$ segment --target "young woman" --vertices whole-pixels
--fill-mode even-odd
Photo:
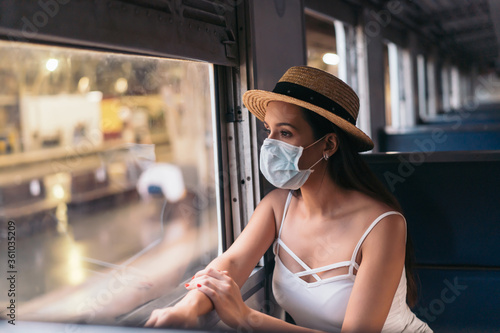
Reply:
[[[429,327],[412,313],[407,303],[413,303],[416,294],[412,276],[407,269],[406,223],[396,200],[373,175],[357,153],[372,149],[374,144],[355,124],[359,107],[358,97],[351,88],[333,75],[311,67],[291,67],[278,82],[273,92],[254,90],[246,92],[243,97],[246,107],[265,124],[269,134],[261,149],[260,166],[262,173],[270,183],[279,188],[269,193],[259,204],[248,225],[230,248],[201,271],[185,286],[191,291],[174,307],[154,311],[145,326],[195,326],[199,316],[215,308],[222,321],[232,327],[271,331],[304,332],[314,330],[333,332],[432,332]],[[292,316],[297,326],[248,308],[241,298],[240,289],[263,254],[273,243],[276,262],[273,278],[273,292],[277,302]]]

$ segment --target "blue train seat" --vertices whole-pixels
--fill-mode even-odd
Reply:
[[[500,184],[500,152],[433,152],[435,153],[368,154],[362,155],[376,175],[392,192],[402,205],[408,224],[408,232],[413,241],[420,293],[419,302],[413,310],[423,320],[427,322],[437,332],[488,332],[500,328],[500,255],[500,196],[499,192]]]

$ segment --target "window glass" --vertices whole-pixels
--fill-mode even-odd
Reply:
[[[329,18],[319,14],[312,10],[306,9],[305,14],[305,21],[307,52],[307,65],[321,69],[333,74],[346,83],[356,92],[360,100],[360,105],[357,123],[357,126],[370,136],[371,134],[368,94],[368,81],[366,51],[366,42],[363,27],[356,28],[334,18]]]
[[[387,42],[384,46],[384,69],[385,91],[386,121],[386,125],[395,128],[401,128],[410,127],[415,124],[415,119],[413,95],[413,85],[412,60],[409,52],[403,49],[397,45],[391,42]]]
[[[426,61],[424,55],[420,54],[417,57],[417,67],[418,89],[418,99],[419,115],[421,119],[427,117],[428,110],[427,107],[428,93],[426,65]]]
[[[307,65],[318,68],[329,72],[337,76],[339,75],[339,68],[340,58],[337,52],[335,29],[333,19],[332,21],[320,19],[312,15],[306,13],[305,18],[306,35],[307,57]]]
[[[385,108],[385,112],[386,126],[392,126],[393,123],[392,118],[392,96],[391,91],[396,87],[392,87],[393,83],[390,79],[390,71],[389,50],[388,45],[384,44],[383,48],[384,54],[384,86]]]
[[[428,104],[427,111],[428,116],[432,117],[437,114],[438,104],[438,94],[437,90],[438,84],[436,76],[436,67],[435,60],[429,57],[426,64],[427,82],[427,100]]]
[[[3,274],[7,271],[7,236],[12,224],[15,231],[15,261],[10,270],[15,271],[15,298],[18,318],[29,320],[101,323],[112,323],[143,304],[160,297],[167,303],[184,290],[183,282],[216,256],[218,248],[218,223],[213,130],[214,100],[212,64],[8,42],[0,42],[0,211],[0,260]],[[11,297],[1,292],[0,301],[4,314]],[[0,280],[0,290],[8,290],[9,281],[4,278]]]

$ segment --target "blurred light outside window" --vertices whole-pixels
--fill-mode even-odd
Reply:
[[[204,63],[0,41],[0,196],[0,245],[5,246],[8,220],[16,221],[17,290],[16,295],[17,318],[24,320],[112,324],[138,307],[159,297],[167,304],[184,292],[184,282],[213,259],[219,251],[218,212],[215,156],[213,65]],[[0,297],[0,315],[4,318],[9,300],[5,292]],[[6,272],[7,254],[2,247],[0,258],[2,272]],[[8,280],[0,279],[0,290],[8,290]]]

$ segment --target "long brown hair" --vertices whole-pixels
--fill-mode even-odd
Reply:
[[[334,182],[338,185],[346,189],[358,191],[367,195],[386,204],[395,210],[402,213],[402,209],[398,201],[394,196],[373,173],[357,151],[352,141],[348,135],[331,122],[314,112],[302,108],[303,113],[306,120],[312,128],[315,141],[329,133],[336,133],[338,140],[338,150],[328,161],[328,171]],[[407,303],[411,306],[415,306],[417,299],[417,291],[415,278],[413,272],[413,249],[409,235],[407,234],[406,250],[405,257],[405,267],[407,283]]]

